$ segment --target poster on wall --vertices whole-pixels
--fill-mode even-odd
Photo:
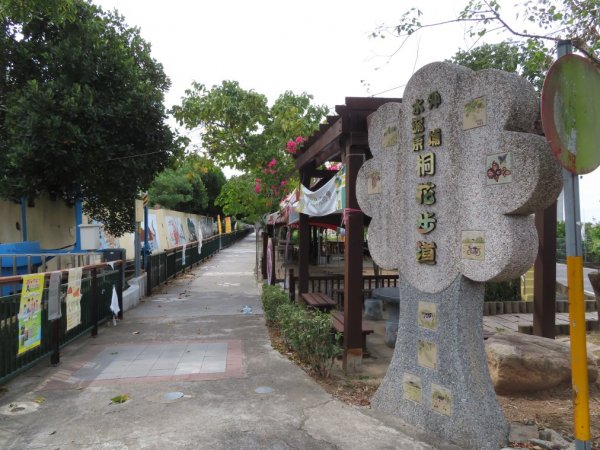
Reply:
[[[99,237],[100,245],[99,249],[111,249],[120,248],[120,239],[110,234],[105,232],[103,223],[92,219],[91,224],[99,225]]]
[[[177,247],[182,245],[187,242],[181,221],[179,217],[166,216],[165,219],[166,222],[167,236],[169,247]]]
[[[75,327],[81,323],[81,289],[82,267],[69,269],[68,274],[68,279],[66,301],[66,314],[67,318],[66,331],[67,331]]]
[[[213,229],[213,219],[208,217],[202,217],[200,227],[201,225],[202,234],[203,238],[212,236],[214,234]]]
[[[198,231],[199,229],[195,220],[189,217],[187,219],[187,225],[189,236],[189,240],[190,242],[194,242],[198,240]]]
[[[23,275],[23,281],[18,318],[19,333],[18,340],[19,338],[18,356],[25,352],[40,345],[41,339],[41,321],[42,307],[41,307],[44,284],[44,274]]]
[[[158,232],[157,219],[156,214],[148,214],[148,246],[151,253],[160,249],[160,241]],[[144,244],[145,235],[144,228],[144,222],[140,222],[140,240],[142,247]]]

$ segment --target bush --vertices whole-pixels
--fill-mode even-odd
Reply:
[[[278,307],[284,304],[289,304],[290,302],[287,294],[277,286],[263,285],[262,292],[262,300],[264,315],[267,322],[272,323],[276,321],[277,311]]]
[[[520,294],[520,278],[502,282],[498,282],[490,283],[492,282],[485,283],[484,301],[517,301],[521,299]]]
[[[263,286],[263,306],[266,320],[279,328],[283,342],[296,353],[299,360],[309,365],[320,375],[325,377],[329,375],[335,358],[340,355],[342,351],[341,347],[336,343],[340,341],[339,336],[332,333],[332,320],[329,314],[305,308],[289,301],[286,293],[276,286]]]
[[[314,310],[310,310],[295,304],[287,304],[279,307],[277,315],[277,322],[279,326],[282,338],[286,344],[296,352],[299,359],[308,364],[321,376],[328,376],[335,358],[341,354],[342,348],[336,343],[340,340],[332,331],[332,321],[330,315]]]

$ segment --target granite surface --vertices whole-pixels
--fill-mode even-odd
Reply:
[[[476,281],[501,281],[518,277],[532,265],[537,253],[537,235],[530,214],[551,204],[560,193],[562,182],[560,169],[543,137],[531,133],[539,116],[539,103],[533,87],[525,80],[513,74],[491,69],[477,72],[447,63],[432,63],[417,71],[407,85],[402,103],[385,104],[374,114],[369,131],[369,141],[374,157],[362,166],[357,183],[357,198],[362,210],[373,219],[368,232],[369,249],[378,265],[390,269],[398,268],[405,276],[408,282],[426,292],[440,292],[460,274]],[[417,263],[416,252],[419,240],[435,244],[436,264]],[[435,203],[424,206],[416,200],[417,186],[424,183],[434,183]],[[436,225],[434,230],[424,235],[417,232],[417,221],[422,213],[434,214]],[[417,172],[418,159],[428,153],[435,157],[435,173],[423,175]],[[420,117],[424,122],[424,144],[421,150],[413,151],[413,141],[418,134],[413,132],[412,122]],[[429,132],[441,131],[441,146],[428,146]],[[463,245],[480,240],[477,255],[465,255]],[[437,92],[442,102],[431,110],[428,103],[430,95]],[[397,143],[390,145],[389,132],[397,120]],[[424,108],[420,114],[412,114],[416,100],[423,100]],[[377,190],[372,188],[374,174],[379,174],[381,186]]]
[[[482,332],[482,312],[483,284],[471,281],[461,276],[442,292],[426,295],[413,287],[400,275],[400,320],[397,340],[392,363],[380,387],[372,400],[372,408],[395,415],[437,437],[454,443],[465,449],[496,450],[507,443],[509,427],[498,404],[487,369]],[[436,327],[427,327],[419,318],[423,313],[422,303],[427,303],[428,313],[435,309],[438,319]],[[434,404],[440,401],[435,391],[449,394],[450,400],[447,408],[434,408]],[[428,346],[434,345],[436,358],[419,357],[419,353],[424,353],[421,342]],[[421,396],[420,401],[413,396],[416,384],[420,385]],[[407,381],[412,381],[412,385],[407,385]]]
[[[372,218],[368,233],[369,250],[375,262],[386,269],[399,269],[400,320],[394,355],[386,376],[373,401],[373,407],[397,415],[411,424],[442,439],[452,441],[466,449],[498,449],[507,443],[508,427],[499,406],[489,377],[482,338],[483,282],[509,280],[519,276],[532,266],[537,254],[538,240],[532,213],[551,204],[559,194],[562,186],[561,171],[544,138],[533,133],[539,114],[539,102],[533,87],[525,80],[515,75],[496,70],[475,71],[447,63],[432,63],[417,71],[408,83],[401,103],[385,104],[373,115],[369,129],[369,141],[373,158],[365,162],[358,175],[357,198],[361,209]]]

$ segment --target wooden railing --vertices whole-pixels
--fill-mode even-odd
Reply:
[[[308,292],[321,292],[333,296],[334,291],[339,291],[344,289],[344,274],[328,274],[326,275],[313,275],[309,276],[308,285]],[[397,286],[399,276],[396,274],[387,274],[383,275],[363,275],[363,288],[366,290],[371,290],[378,287]],[[294,270],[290,268],[288,278],[288,284],[290,299],[295,301],[298,279],[300,277],[294,275]]]

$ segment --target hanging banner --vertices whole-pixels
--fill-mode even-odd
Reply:
[[[51,321],[60,319],[62,317],[60,301],[60,286],[62,275],[60,271],[50,273],[50,277],[48,291],[48,320]]]
[[[68,283],[66,301],[66,314],[67,318],[66,331],[67,331],[75,327],[81,323],[81,306],[80,302],[81,298],[81,287],[82,267],[70,269],[68,272]]]
[[[113,285],[111,301],[110,308],[114,316],[117,316],[120,311],[120,309],[118,299],[118,295],[116,289],[117,288]]]
[[[44,274],[23,275],[23,280],[18,318],[19,328],[19,338],[18,356],[25,352],[40,345],[41,339],[41,319],[42,309],[41,307],[44,284]]]
[[[183,244],[182,251],[182,265],[185,266],[186,262],[186,244]]]
[[[231,217],[227,216],[229,217],[225,217],[225,231],[226,233],[230,233],[232,232],[231,221]]]
[[[197,246],[198,255],[202,254],[201,253],[202,246],[203,236],[202,228],[199,227],[197,231],[198,233],[198,248]]]
[[[298,212],[311,216],[315,216],[319,217],[342,211],[345,207],[345,168],[342,168],[336,175],[317,191],[311,191],[304,186],[300,185],[300,198],[296,208]]]
[[[217,221],[218,233],[219,235],[222,234],[222,227],[221,222],[220,215],[217,215]]]

